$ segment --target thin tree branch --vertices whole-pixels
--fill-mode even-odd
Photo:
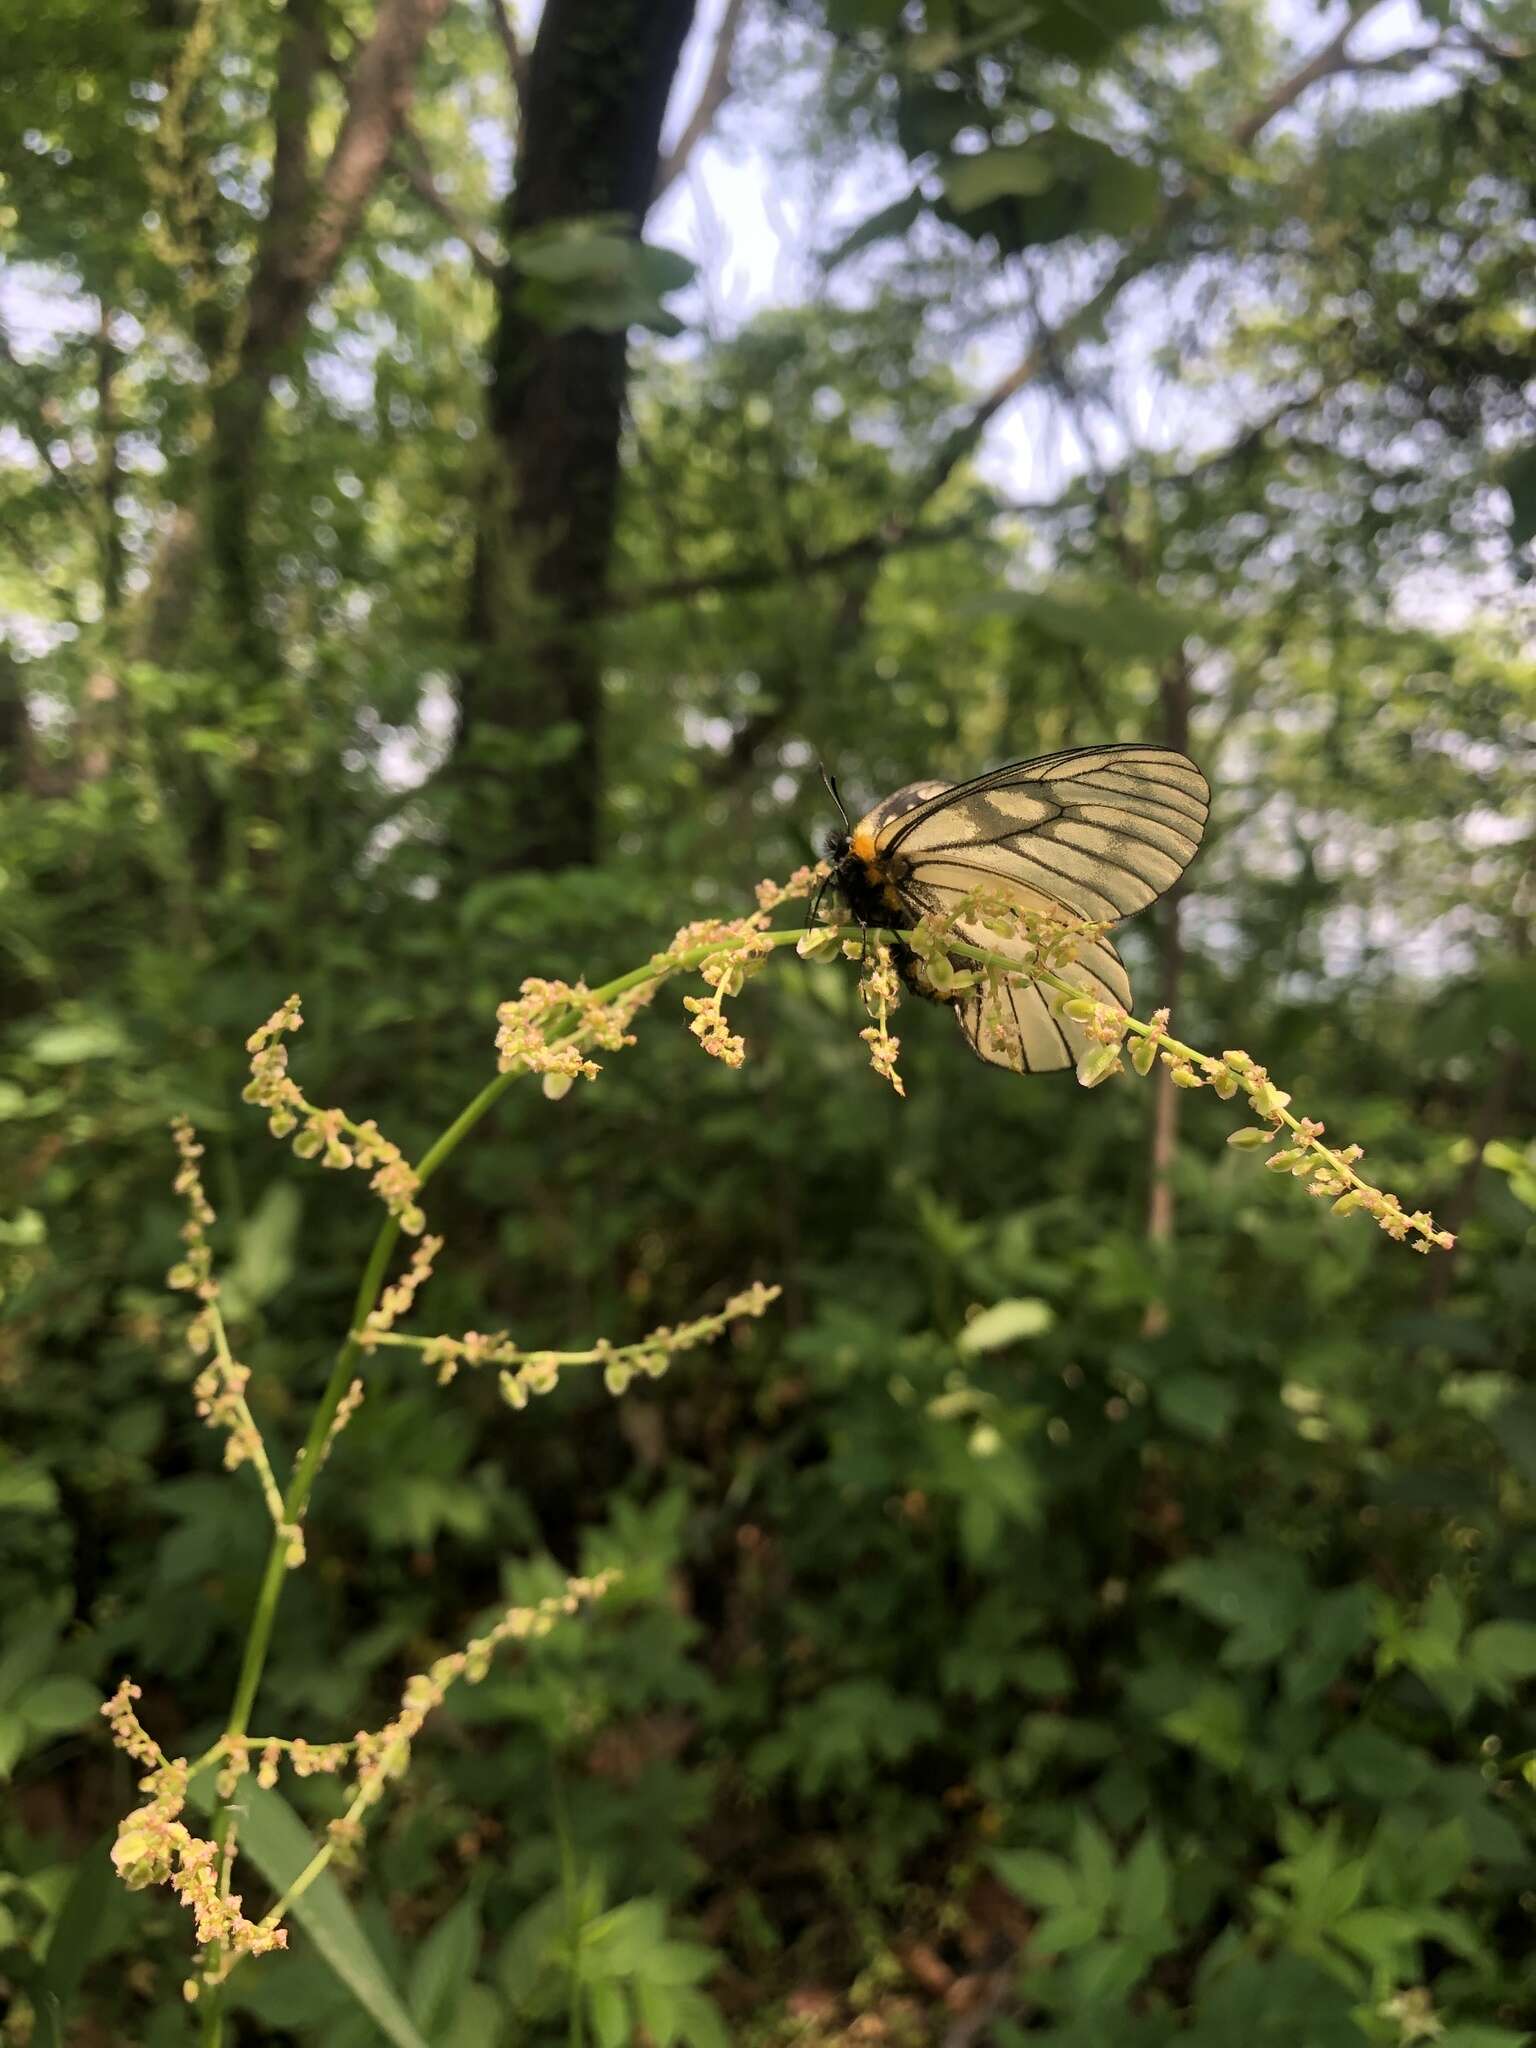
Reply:
[[[528,63],[527,54],[520,43],[505,0],[490,0],[490,12],[505,54],[509,73],[520,117],[526,104],[528,76]]]
[[[492,282],[500,275],[501,263],[480,237],[479,231],[460,213],[437,185],[425,145],[408,119],[402,119],[395,151],[395,161],[412,189],[445,223],[467,249],[475,268]]]
[[[382,0],[373,33],[352,65],[346,110],[332,151],[321,177],[311,225],[291,274],[307,298],[330,278],[382,173],[409,108],[416,68],[428,36],[445,12],[449,0]]]
[[[1057,497],[1039,500],[989,499],[972,512],[934,525],[912,525],[896,519],[823,553],[801,553],[797,559],[761,562],[721,571],[680,577],[611,591],[603,609],[610,615],[626,615],[658,605],[685,601],[702,595],[751,593],[802,576],[830,573],[910,549],[936,546],[971,537],[994,520],[1010,517],[1047,518],[1060,513],[1090,487],[1079,480]],[[1244,431],[1235,441],[1206,455],[1183,470],[1150,478],[1153,484],[1168,483],[1187,488],[1206,474],[1253,455],[1278,425],[1319,405],[1331,387],[1325,386],[1304,398],[1290,398]]]
[[[1287,110],[1315,84],[1351,68],[1352,62],[1347,53],[1348,42],[1365,18],[1380,6],[1382,0],[1363,0],[1363,4],[1356,4],[1339,30],[1230,132],[1230,139],[1237,148],[1246,150],[1266,127],[1281,113]]]
[[[1198,203],[1198,188],[1187,187],[1171,196],[1140,242],[1127,249],[1097,289],[1080,306],[1039,337],[1022,360],[984,395],[947,441],[921,483],[909,517],[915,517],[975,447],[993,418],[1016,396],[1050,370],[1065,349],[1098,325],[1128,285],[1164,260],[1170,233]],[[1361,0],[1337,35],[1276,87],[1255,110],[1234,126],[1229,138],[1238,148],[1247,149],[1273,120],[1292,106],[1312,85],[1348,66],[1347,45],[1350,35],[1383,0]]]
[[[726,0],[710,63],[696,103],[676,143],[659,166],[650,199],[653,206],[686,170],[691,154],[709,130],[732,89],[731,69],[737,35],[745,12],[746,0]]]
[[[741,594],[772,587],[791,578],[830,573],[861,563],[878,560],[892,552],[939,545],[975,535],[979,527],[996,517],[1054,511],[1059,500],[1032,505],[991,502],[984,510],[929,527],[897,527],[894,522],[820,554],[802,555],[797,561],[769,561],[612,592],[603,608],[609,614],[626,614],[661,604],[684,601],[701,595]]]

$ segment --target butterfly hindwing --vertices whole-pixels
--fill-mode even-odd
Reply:
[[[1055,993],[1035,983],[1012,981],[999,984],[995,993],[986,981],[965,993],[956,1006],[957,1022],[968,1045],[984,1062],[1020,1072],[1046,1072],[1076,1065],[1094,1042],[1077,1021],[1057,1014]],[[1096,1001],[1130,1010],[1131,988],[1122,960],[1106,937],[1085,944],[1077,959],[1060,971]],[[1029,957],[1015,943],[979,926],[960,926],[958,936],[1006,955],[1019,951],[1021,972],[1030,965]]]

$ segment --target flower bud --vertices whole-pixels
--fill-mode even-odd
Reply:
[[[1077,1068],[1077,1078],[1080,1085],[1090,1088],[1098,1085],[1121,1068],[1117,1047],[1100,1045],[1091,1049],[1084,1055]]]
[[[1230,1133],[1226,1141],[1228,1145],[1241,1150],[1249,1151],[1261,1149],[1270,1142],[1274,1133],[1251,1126],[1247,1126]]]

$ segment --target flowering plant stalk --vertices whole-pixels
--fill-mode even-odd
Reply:
[[[356,1854],[366,1813],[409,1765],[412,1741],[451,1683],[482,1677],[501,1644],[533,1639],[605,1591],[613,1575],[568,1581],[564,1592],[531,1608],[511,1608],[484,1633],[408,1681],[395,1719],[342,1743],[249,1733],[285,1576],[305,1562],[303,1523],[318,1475],[338,1435],[364,1399],[367,1361],[382,1346],[415,1351],[444,1385],[464,1366],[496,1365],[503,1397],[518,1409],[572,1368],[599,1366],[608,1391],[620,1396],[637,1375],[658,1376],[679,1353],[719,1336],[733,1320],[763,1315],[780,1290],[757,1283],[733,1293],[715,1313],[623,1345],[604,1340],[576,1350],[523,1350],[507,1332],[425,1336],[396,1330],[430,1276],[443,1240],[427,1231],[421,1191],[519,1076],[537,1074],[555,1099],[601,1070],[593,1054],[633,1044],[631,1024],[669,978],[696,972],[706,993],[684,998],[692,1033],[710,1056],[738,1067],[746,1050],[724,1007],[774,954],[792,945],[804,957],[841,954],[859,961],[871,1067],[904,1094],[890,1018],[901,1001],[905,963],[920,963],[924,992],[952,1002],[975,992],[998,1013],[1010,984],[1040,982],[1089,1039],[1077,1079],[1092,1088],[1123,1069],[1122,1050],[1143,1076],[1160,1060],[1174,1085],[1245,1098],[1259,1121],[1232,1133],[1229,1144],[1259,1151],[1285,1130],[1295,1139],[1265,1163],[1304,1180],[1340,1214],[1363,1209],[1392,1238],[1449,1250],[1454,1239],[1355,1172],[1361,1148],[1323,1146],[1323,1125],[1292,1113],[1289,1097],[1245,1051],[1208,1055],[1170,1035],[1166,1010],[1144,1021],[1089,996],[1071,973],[1078,950],[1105,930],[1009,905],[969,903],[912,931],[860,931],[837,925],[772,929],[767,920],[782,903],[806,896],[826,870],[803,868],[785,884],[760,884],[757,911],[736,920],[690,924],[645,964],[597,988],[532,978],[498,1011],[497,1070],[415,1165],[372,1124],[311,1104],[288,1073],[287,1040],[303,1023],[293,996],[247,1042],[253,1069],[245,1099],[267,1110],[271,1133],[331,1170],[363,1167],[386,1210],[364,1268],[348,1326],[285,1487],[246,1400],[249,1372],[235,1356],[220,1308],[208,1231],[216,1220],[200,1179],[201,1147],[185,1118],[173,1124],[179,1163],[174,1186],[187,1202],[183,1255],[166,1277],[197,1300],[187,1339],[203,1364],[193,1389],[199,1415],[226,1433],[224,1464],[254,1469],[273,1527],[273,1541],[253,1609],[229,1715],[221,1736],[196,1760],[168,1758],[136,1716],[139,1689],[126,1677],[103,1709],[116,1741],[145,1771],[145,1803],[122,1820],[112,1860],[130,1888],[166,1882],[192,1911],[203,1964],[187,1990],[196,1999],[206,1988],[204,2048],[219,2048],[223,2027],[219,1987],[240,1958],[286,1945],[285,1914],[336,1856]],[[356,1783],[346,1811],[299,1877],[258,1921],[247,1918],[231,1882],[237,1844],[235,1799],[254,1758],[258,1785],[271,1787],[284,1763],[299,1776],[352,1769]],[[195,1838],[180,1818],[191,1778],[216,1766],[219,1803],[210,1840]],[[402,1232],[416,1241],[406,1271],[386,1286],[390,1257]],[[999,944],[983,946],[957,929],[964,914],[968,934],[980,927]]]

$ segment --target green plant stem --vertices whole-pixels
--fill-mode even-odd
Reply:
[[[573,1840],[559,1758],[551,1754],[551,1803],[560,1856],[561,1883],[565,1906],[567,1943],[569,1951],[568,2048],[583,2048],[584,2025],[581,2001],[581,1916]]]
[[[269,1648],[287,1569],[288,1539],[275,1531],[253,1609],[225,1733],[242,1738],[247,1732]],[[283,1501],[283,1518],[292,1527],[300,1522],[315,1482],[336,1413],[362,1354],[350,1333],[337,1353]],[[515,1069],[491,1078],[434,1142],[417,1166],[418,1183],[424,1186],[519,1076]],[[652,962],[618,977],[592,992],[592,1001],[609,1003],[650,981],[660,981],[747,941],[728,938],[653,957]],[[360,1280],[348,1332],[360,1329],[376,1304],[400,1227],[392,1215],[381,1224]],[[219,2048],[223,2038],[223,2003],[219,1983],[209,1986],[203,2029],[203,2048]],[[212,1835],[222,1858],[227,1848],[235,1816],[227,1804],[217,1814]],[[772,948],[796,942],[801,934],[793,930],[759,935]],[[551,1033],[552,1040],[577,1035],[581,1014],[576,1011],[567,1030]],[[218,1948],[211,1959],[215,1976],[223,1961]]]

